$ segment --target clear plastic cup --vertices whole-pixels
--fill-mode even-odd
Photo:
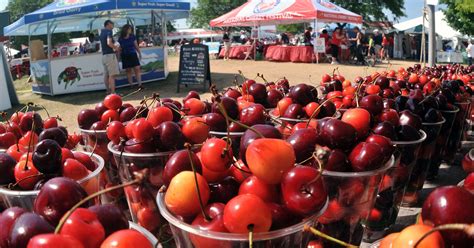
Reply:
[[[148,181],[140,185],[133,185],[125,187],[124,190],[130,212],[133,222],[137,223],[157,236],[163,223],[162,219],[157,208],[155,198],[160,187],[164,184],[162,176],[164,167],[169,158],[173,155],[175,151],[138,154],[134,153],[122,152],[116,149],[111,141],[107,147],[113,155],[118,168],[119,176],[122,183],[130,182],[135,179],[135,172],[142,172],[147,169],[148,171]]]
[[[387,230],[395,224],[399,211],[400,206],[407,186],[414,167],[417,161],[419,151],[423,142],[428,137],[424,131],[420,130],[421,137],[419,140],[406,142],[404,141],[394,141],[392,142],[395,147],[394,155],[395,161],[394,167],[390,168],[385,175],[379,188],[376,201],[374,207],[374,211],[377,211],[381,214],[379,219],[369,218],[365,225],[364,241],[368,242],[372,242],[381,238],[385,235]]]
[[[403,198],[402,206],[409,207],[416,205],[418,202],[419,194],[422,189],[428,173],[429,167],[431,163],[431,158],[434,152],[436,145],[438,136],[439,136],[442,126],[446,121],[443,117],[443,120],[439,122],[435,123],[423,123],[422,126],[423,131],[425,132],[427,136],[420,149],[415,167],[414,167],[408,184]]]
[[[29,210],[33,210],[34,202],[40,190],[23,191],[15,190],[11,190],[4,188],[0,187],[0,202],[4,203],[6,207],[12,207],[17,206]],[[89,195],[90,194],[97,192],[101,189],[100,184],[101,179],[100,174],[104,167],[104,160],[99,156],[95,154],[92,154],[93,161],[97,164],[97,168],[86,177],[77,181],[86,191]],[[92,153],[83,152],[89,155]]]
[[[343,172],[323,171],[323,179],[329,195],[329,201],[327,210],[318,218],[318,222],[316,229],[330,236],[338,239],[350,244],[358,246],[362,241],[364,230],[363,224],[367,221],[370,212],[374,205],[380,184],[387,171],[395,165],[395,159],[393,155],[381,168],[372,171],[362,172]],[[322,240],[324,247],[339,247],[330,242]]]
[[[432,180],[436,178],[438,174],[439,169],[447,145],[448,139],[451,133],[454,121],[456,116],[460,109],[456,107],[456,109],[451,111],[440,111],[446,121],[442,126],[441,130],[436,142],[436,146],[431,158],[431,162],[429,167],[427,179]]]
[[[471,106],[470,100],[465,102],[459,103],[454,104],[459,108],[459,112],[457,113],[447,145],[443,159],[449,164],[453,163],[457,152],[461,145],[461,143],[464,137],[466,125],[467,121],[466,120],[469,113]]]
[[[248,234],[226,233],[208,231],[204,231],[186,223],[174,216],[167,208],[164,201],[165,192],[161,191],[157,196],[156,200],[162,216],[169,222],[171,230],[173,234],[175,245],[177,247],[217,247],[249,247]],[[262,233],[255,233],[253,237],[253,247],[297,247],[306,248],[308,243],[314,238],[313,234],[303,231],[306,225],[311,226],[315,224],[317,217],[321,215],[327,207],[327,204],[317,213],[311,217],[306,219],[299,223],[283,229]],[[199,245],[194,242],[206,242],[206,245]]]

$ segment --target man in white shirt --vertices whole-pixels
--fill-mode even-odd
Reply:
[[[468,65],[471,66],[473,62],[474,54],[474,39],[472,39],[467,47],[466,52],[467,50],[468,61]]]

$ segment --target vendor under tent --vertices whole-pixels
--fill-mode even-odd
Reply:
[[[26,36],[47,35],[47,54],[42,53],[42,44],[30,42],[30,56],[33,52],[41,56],[31,56],[31,73],[34,79],[33,92],[50,95],[54,95],[101,90],[105,90],[104,77],[104,69],[102,63],[102,56],[100,52],[69,56],[52,57],[53,48],[51,41],[52,34],[79,31],[91,31],[102,29],[106,19],[115,22],[115,28],[120,27],[128,23],[134,26],[145,26],[150,27],[146,32],[149,38],[144,38],[146,47],[142,48],[142,81],[145,83],[167,78],[168,73],[167,62],[167,49],[164,41],[166,37],[166,22],[172,20],[188,17],[190,7],[190,1],[182,0],[59,0],[24,16],[12,24],[4,28],[5,36]],[[116,81],[117,87],[129,85],[125,73],[121,72]],[[140,33],[136,37],[140,39]],[[36,51],[32,45],[36,45]]]
[[[213,27],[246,26],[258,27],[264,25],[289,24],[306,22],[317,23],[321,22],[325,23],[330,22],[351,23],[362,24],[362,17],[356,14],[325,0],[289,0],[285,1],[277,0],[271,1],[249,0],[248,2],[224,15],[212,20],[209,24]],[[307,51],[309,47],[305,49],[296,49],[300,54],[293,59],[287,56],[281,56],[285,54],[291,54],[290,50],[282,46],[272,48],[272,53],[277,55],[270,60],[277,61],[312,62],[313,51]],[[314,30],[318,30],[317,26]],[[274,51],[279,49],[282,51]]]

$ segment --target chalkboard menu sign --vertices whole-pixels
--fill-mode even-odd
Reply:
[[[210,85],[211,77],[210,72],[209,53],[208,46],[200,44],[190,44],[181,46],[180,55],[179,70],[179,74],[177,88],[177,92],[181,91],[179,86],[184,85],[187,87],[189,85],[202,85],[203,91],[207,91],[208,87]]]

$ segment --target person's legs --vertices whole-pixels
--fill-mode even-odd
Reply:
[[[132,86],[133,84],[132,72],[132,68],[126,68],[126,72],[129,85]]]
[[[468,65],[471,66],[473,62],[473,58],[472,57],[468,57]]]
[[[138,83],[138,86],[141,87],[142,87],[141,69],[140,66],[137,66],[133,68],[136,79]]]
[[[332,59],[332,63],[335,63],[333,64],[337,63],[337,59],[339,50],[337,45],[331,44],[331,51]]]
[[[109,79],[108,62],[106,56],[104,55],[103,54],[102,61],[104,68],[104,82],[106,90],[106,94],[110,94]]]
[[[115,93],[115,77],[120,73],[119,71],[117,58],[115,54],[108,54],[107,57],[107,64],[108,76],[109,74],[108,80],[109,88],[111,93]]]
[[[110,94],[114,94],[115,92],[115,75],[111,75],[108,77],[108,81],[110,92]]]

